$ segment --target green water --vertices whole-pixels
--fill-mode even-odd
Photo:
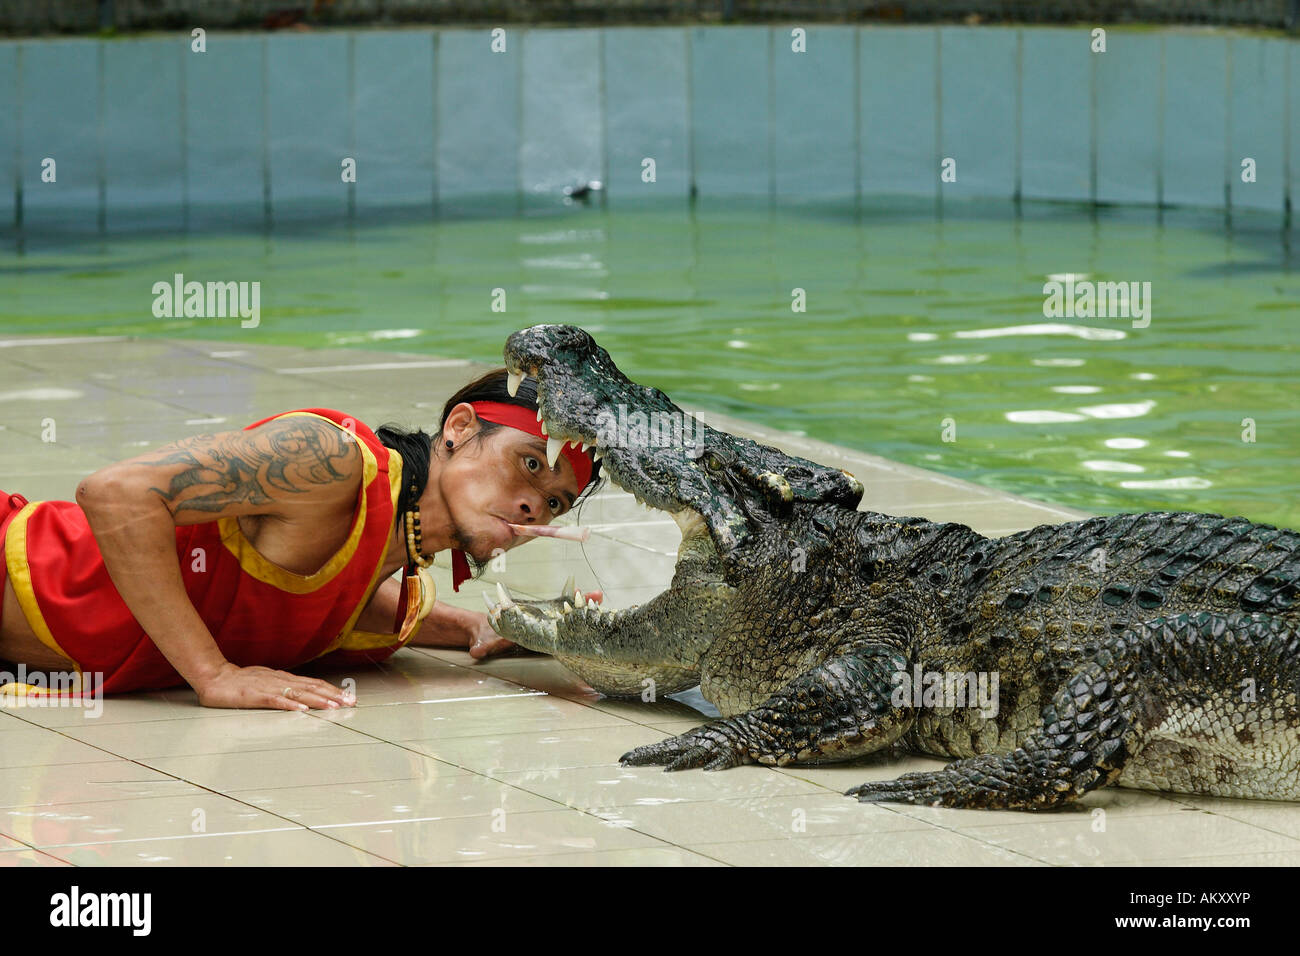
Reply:
[[[696,209],[612,210],[582,206],[522,217],[395,223],[250,235],[129,236],[13,242],[0,251],[0,333],[134,334],[256,343],[365,347],[497,361],[507,332],[540,322],[571,322],[590,330],[627,373],[684,401],[1033,497],[1097,512],[1156,509],[1216,511],[1299,528],[1300,406],[1295,385],[1300,356],[1300,277],[1276,222],[1225,225],[1222,216],[1157,218],[1154,211],[1099,213],[1058,206],[1022,210],[918,209],[783,208],[699,205]],[[1152,283],[1150,327],[1134,329],[1129,318],[1046,318],[1043,313],[1045,277],[1064,273]],[[154,318],[152,285],[179,272],[188,280],[260,281],[261,325],[244,330],[237,319]],[[806,312],[791,310],[795,288],[806,290]],[[505,289],[505,312],[493,311],[493,289]]]

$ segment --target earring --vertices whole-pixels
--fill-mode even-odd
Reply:
[[[449,449],[453,449],[453,441],[449,439],[445,441],[445,446]]]

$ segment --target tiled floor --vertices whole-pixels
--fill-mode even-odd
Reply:
[[[841,794],[851,785],[941,764],[921,757],[824,767],[675,773],[618,766],[620,753],[700,723],[704,716],[679,700],[650,704],[602,699],[547,657],[508,657],[475,664],[464,652],[411,649],[358,678],[358,708],[306,714],[204,710],[187,689],[113,698],[96,719],[77,709],[16,707],[0,713],[0,865],[187,864],[545,865],[954,864],[1300,864],[1300,807],[1109,790],[1090,795],[1077,809],[1048,816],[859,804]],[[108,462],[183,435],[238,427],[277,411],[308,406],[338,407],[375,426],[389,420],[429,424],[450,392],[477,369],[468,363],[409,355],[121,340],[24,342],[0,340],[0,488],[32,498],[70,499],[79,478]],[[440,598],[481,611],[481,591],[499,577],[524,596],[550,596],[570,572],[585,589],[602,588],[610,608],[637,603],[657,594],[670,578],[679,534],[670,519],[638,508],[628,495],[606,491],[589,502],[579,519],[594,531],[586,545],[542,539],[509,556],[508,569],[453,593],[445,560],[438,569]],[[870,509],[964,522],[993,535],[1078,516],[1076,512],[1010,496],[852,451],[705,413],[709,423],[851,471],[865,482]],[[52,418],[56,441],[41,441]]]

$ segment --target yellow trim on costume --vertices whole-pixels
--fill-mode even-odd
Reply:
[[[10,705],[24,706],[28,697],[61,699],[65,690],[75,695],[92,688],[82,685],[83,672],[78,669],[71,687],[55,686],[35,685],[13,681],[0,684],[0,709]]]
[[[27,529],[28,519],[42,502],[30,502],[12,520],[7,529],[4,544],[6,568],[21,609],[31,629],[42,643],[68,661],[75,668],[77,675],[82,675],[81,667],[56,641],[43,616],[37,600],[27,556]]]
[[[357,630],[350,630],[345,633],[341,642],[334,650],[366,650],[404,646],[410,642],[418,631],[423,621],[431,611],[436,597],[436,585],[433,578],[423,569],[418,569],[418,575],[421,591],[421,608],[415,624],[403,639],[398,633],[382,634]]]
[[[349,562],[355,553],[365,527],[369,487],[378,472],[377,460],[368,445],[336,422],[311,412],[289,412],[272,420],[298,415],[314,417],[330,424],[351,435],[363,454],[364,468],[359,507],[349,536],[340,549],[314,574],[307,576],[291,572],[267,560],[246,538],[239,526],[237,517],[222,518],[217,521],[222,543],[236,559],[243,570],[252,577],[288,593],[303,594],[318,590],[332,580]]]
[[[354,651],[380,649],[391,647],[398,643],[400,635],[396,634],[381,634],[356,630],[351,630],[341,645],[333,650],[342,651]],[[419,629],[418,623],[405,640],[401,641],[401,646],[405,646]]]
[[[318,658],[341,648],[344,644],[359,618],[374,595],[381,582],[380,574],[387,556],[387,547],[381,555],[366,591],[340,632],[336,637],[317,657]],[[396,450],[389,449],[388,471],[390,483],[390,492],[394,516],[396,515],[400,494],[402,490],[403,460]],[[388,635],[389,641],[381,646],[389,646],[398,635]]]

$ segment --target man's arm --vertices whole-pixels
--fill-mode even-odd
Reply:
[[[288,416],[247,431],[234,431],[185,439],[101,469],[81,482],[75,495],[94,534],[113,584],[140,625],[205,706],[304,709],[349,703],[342,691],[326,682],[259,667],[240,668],[225,659],[185,590],[176,549],[175,527],[255,514],[300,518],[313,512],[338,510],[357,496],[363,466],[355,440],[333,425],[311,416]]]
[[[419,646],[467,649],[472,657],[479,659],[503,652],[517,645],[493,631],[486,614],[435,601],[431,611],[407,646]],[[381,584],[358,619],[355,629],[383,634],[394,633],[394,623],[401,587],[400,579],[390,578]],[[603,591],[584,592],[584,598],[603,603]]]
[[[461,608],[436,600],[432,609],[410,641],[408,646],[421,646],[447,648],[467,648],[473,657],[481,657],[500,652],[514,646],[511,642],[499,637],[491,628],[486,615]],[[380,585],[355,624],[355,629],[380,634],[394,633],[394,626],[401,589],[400,578],[389,578]]]

